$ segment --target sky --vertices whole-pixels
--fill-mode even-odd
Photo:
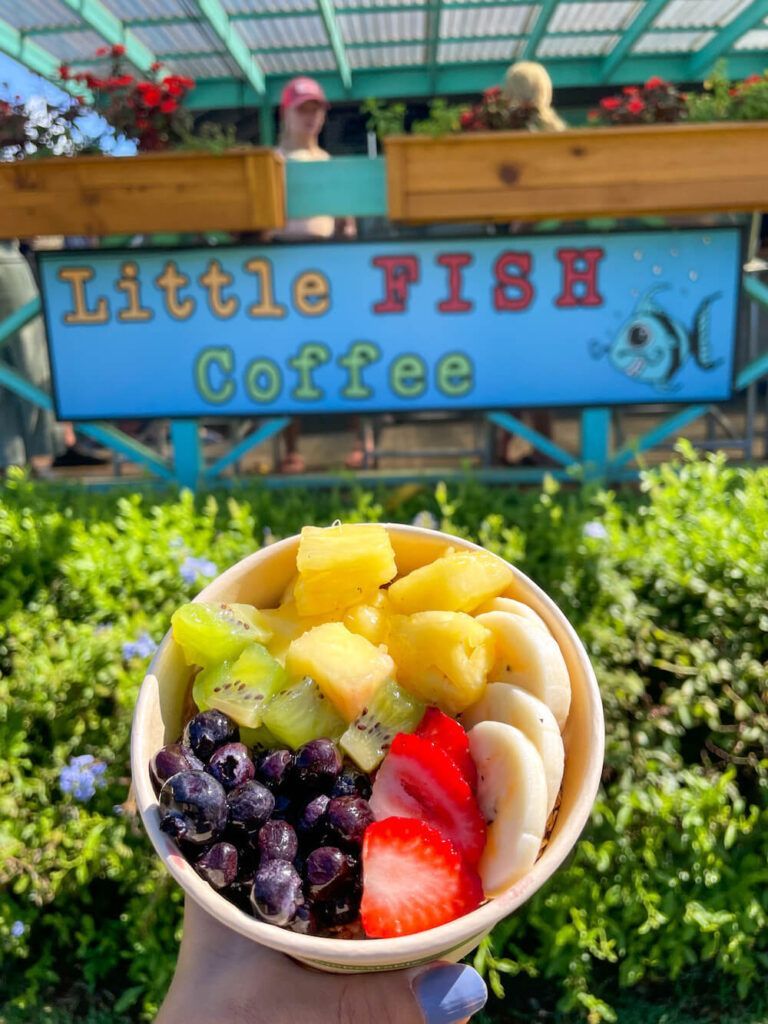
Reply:
[[[25,102],[40,97],[52,103],[64,103],[70,98],[68,93],[60,89],[51,82],[31,72],[22,65],[4,54],[0,53],[0,99],[11,99],[18,96]],[[90,113],[76,123],[86,135],[98,135],[102,133],[106,124],[100,116],[94,113]],[[109,150],[115,155],[128,155],[135,151],[133,144],[122,140]]]

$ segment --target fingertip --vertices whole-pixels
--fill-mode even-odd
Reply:
[[[474,968],[465,964],[440,963],[428,967],[412,978],[411,987],[426,1024],[452,1024],[470,1017],[484,1006],[487,1000],[487,988],[482,978]]]

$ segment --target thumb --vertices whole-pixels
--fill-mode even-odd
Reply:
[[[472,967],[466,964],[440,962],[409,972],[409,984],[426,1024],[458,1024],[465,1021],[484,1006],[487,1000],[487,988],[479,973]]]

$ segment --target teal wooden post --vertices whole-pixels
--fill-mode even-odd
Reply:
[[[596,407],[583,410],[581,416],[581,454],[585,479],[599,479],[605,477],[608,466],[610,443],[611,409],[603,407]]]
[[[177,482],[182,486],[193,490],[197,489],[201,473],[201,453],[199,435],[199,426],[197,420],[171,420],[171,436],[173,447],[173,456],[174,474]]]

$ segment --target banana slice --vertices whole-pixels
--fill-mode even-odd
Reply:
[[[547,819],[547,787],[543,763],[534,745],[517,728],[502,722],[483,721],[468,732],[470,751],[478,771],[477,800],[488,825],[486,843],[478,868],[485,894],[489,897],[498,895],[528,872],[535,863],[541,846]]]
[[[542,759],[547,787],[547,817],[552,812],[561,785],[564,767],[564,746],[557,723],[550,709],[540,700],[528,692],[512,684],[496,682],[488,685],[479,701],[461,714],[461,723],[467,731],[483,721],[503,722],[520,730],[533,744]]]
[[[493,611],[500,611],[515,614],[527,620],[535,623],[545,630],[548,629],[543,619],[529,606],[522,602],[515,599],[503,597],[496,597],[484,603],[481,607],[476,610],[474,614],[477,615]]]
[[[565,725],[570,707],[571,689],[567,668],[562,653],[551,634],[518,615],[500,611],[491,611],[477,616],[475,620],[493,632],[496,648],[496,658],[488,677],[497,681],[508,682],[518,686],[542,700],[551,710],[561,731]]]

